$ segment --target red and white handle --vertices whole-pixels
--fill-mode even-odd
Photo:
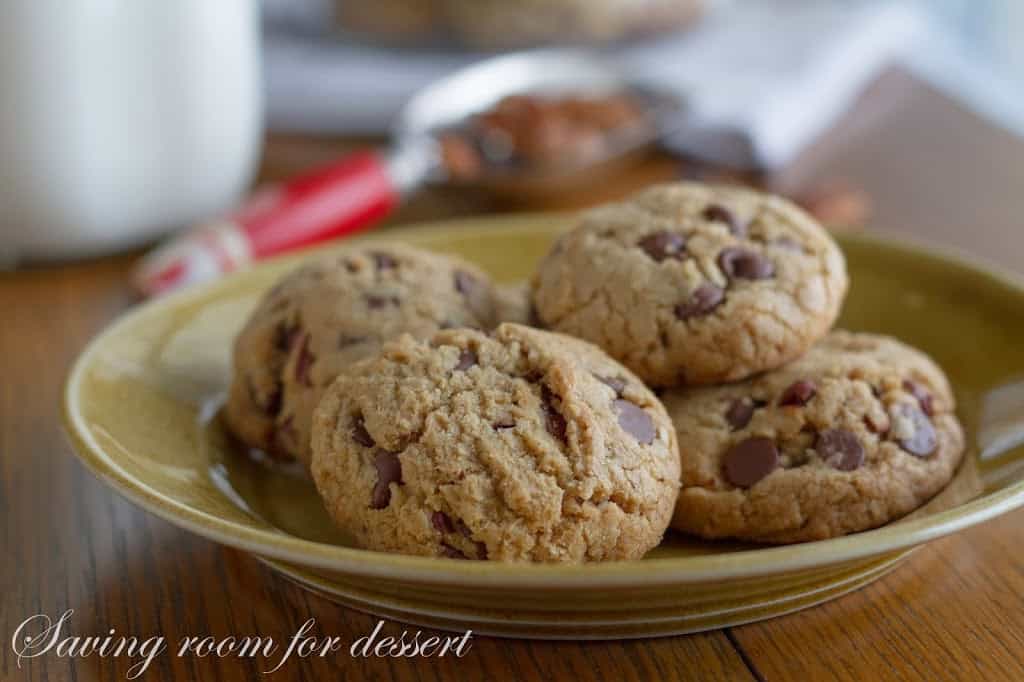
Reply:
[[[376,152],[360,152],[281,184],[259,190],[233,213],[189,231],[186,235],[161,245],[145,256],[135,271],[135,284],[146,296],[157,295],[188,284],[210,280],[239,268],[253,261],[365,229],[388,214],[399,201],[400,194],[383,156]]]

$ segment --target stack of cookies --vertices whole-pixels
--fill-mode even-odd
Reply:
[[[890,338],[832,330],[848,286],[843,256],[826,231],[796,206],[780,198],[733,187],[676,184],[651,188],[623,203],[593,209],[556,241],[524,293],[497,289],[481,271],[455,258],[393,245],[358,247],[295,271],[267,294],[236,341],[234,377],[224,416],[243,443],[307,464],[331,518],[364,548],[465,559],[576,562],[639,558],[659,543],[668,527],[700,536],[778,543],[821,539],[875,527],[913,511],[948,483],[963,453],[963,440],[948,383],[939,368],[920,352]]]

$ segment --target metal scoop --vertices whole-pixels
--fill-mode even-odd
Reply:
[[[477,181],[485,187],[499,183],[504,190],[517,181],[547,179],[578,172],[589,166],[623,155],[652,142],[661,135],[680,105],[675,99],[630,80],[613,66],[592,53],[575,50],[541,50],[497,57],[478,63],[428,86],[410,100],[400,114],[394,127],[393,136],[396,144],[392,157],[398,164],[403,157],[426,159],[426,171],[421,178],[432,182],[451,182],[459,184],[476,184],[449,175],[441,163],[437,133],[459,125],[478,113],[489,110],[506,97],[526,94],[543,98],[555,98],[568,95],[591,98],[627,93],[642,110],[643,123],[609,135],[608,141],[592,154],[566,157],[560,163],[529,166],[487,165]]]

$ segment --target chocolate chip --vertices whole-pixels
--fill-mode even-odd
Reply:
[[[296,381],[308,386],[312,386],[312,381],[310,375],[310,370],[315,359],[315,357],[309,348],[310,340],[310,334],[305,334],[302,338],[299,347],[299,353],[296,360],[294,373]]]
[[[364,297],[367,304],[370,309],[381,309],[388,305],[397,306],[401,305],[398,296],[381,296],[372,294],[368,294]]]
[[[795,382],[785,389],[777,404],[780,406],[804,406],[816,395],[816,386],[812,381],[802,379]]]
[[[484,160],[475,140],[470,139],[468,135],[460,135],[448,133],[439,136],[438,141],[442,167],[446,170],[452,179],[469,180],[476,178],[482,171]]]
[[[462,350],[457,363],[454,369],[457,371],[464,371],[477,364],[478,359],[476,354],[471,350]]]
[[[376,443],[366,429],[363,416],[357,416],[353,421],[353,423],[350,434],[353,440],[360,445],[366,447],[374,447]]]
[[[450,517],[442,511],[434,511],[431,517],[431,522],[434,528],[439,532],[445,534],[455,532],[455,527]]]
[[[490,297],[487,289],[472,274],[458,269],[454,274],[454,286],[457,291],[462,294],[471,312],[475,318],[480,320],[487,319],[490,315]],[[468,324],[463,326],[473,326]]]
[[[621,428],[634,437],[640,444],[649,445],[654,441],[656,431],[653,421],[648,413],[642,408],[627,400],[617,399],[612,403],[618,412],[618,422]]]
[[[299,324],[288,325],[280,322],[274,329],[273,345],[276,350],[282,352],[286,352],[290,350],[293,343],[299,332]]]
[[[612,389],[615,392],[616,396],[621,396],[626,387],[626,382],[624,379],[617,377],[606,377],[594,374],[595,378]]]
[[[471,529],[460,519],[455,521],[455,526],[459,533],[469,540],[473,540],[473,534]],[[477,558],[483,560],[487,558],[487,549],[485,543],[478,541],[474,541],[474,545],[476,550]]]
[[[263,407],[265,412],[269,415],[276,415],[280,413],[283,403],[283,386],[278,382],[268,397],[266,402]]]
[[[478,286],[476,278],[465,271],[457,270],[454,274],[454,286],[457,291],[467,297],[472,296]]]
[[[543,323],[540,318],[535,306],[531,303],[529,307],[528,314],[527,324],[532,327],[539,328],[543,328]]]
[[[737,217],[728,209],[723,206],[716,204],[710,204],[703,210],[702,217],[707,220],[714,222],[721,222],[727,225],[730,231],[733,235],[742,237],[747,235],[747,226],[739,221]]]
[[[899,446],[910,454],[920,457],[927,457],[935,451],[938,445],[937,435],[931,421],[923,411],[914,405],[904,404],[897,407],[901,416],[910,422],[914,433],[898,440]]]
[[[559,412],[554,405],[554,395],[547,386],[542,386],[542,408],[545,418],[545,424],[548,431],[551,435],[562,442],[566,442],[566,436],[567,424],[565,419]]]
[[[458,549],[443,542],[441,543],[441,555],[447,558],[467,560],[469,558]]]
[[[724,293],[722,289],[711,283],[703,283],[692,293],[686,302],[678,304],[673,311],[678,320],[685,320],[695,316],[700,316],[708,314],[720,305],[724,300]]]
[[[737,247],[730,247],[725,249],[719,254],[718,263],[723,272],[731,278],[739,278],[753,280],[767,279],[773,277],[775,273],[775,268],[772,262],[758,253]]]
[[[933,396],[923,385],[911,380],[904,380],[902,386],[909,393],[917,400],[923,412],[929,416],[934,416]]]
[[[731,427],[733,431],[741,429],[748,425],[756,409],[764,406],[763,401],[756,401],[748,397],[737,399],[730,405],[725,414],[725,418]]]
[[[685,255],[686,239],[681,235],[666,231],[660,231],[648,235],[637,242],[638,246],[643,250],[656,262],[661,262],[669,258],[682,260]]]
[[[778,467],[779,461],[779,455],[776,445],[771,439],[764,437],[753,437],[742,441],[733,446],[725,455],[723,459],[723,470],[726,480],[733,485],[740,487],[750,487],[765,477]]]
[[[397,266],[397,261],[389,254],[381,252],[373,252],[371,255],[373,259],[375,266],[378,271],[394,268]]]
[[[362,343],[368,340],[366,336],[351,336],[343,333],[338,336],[337,347],[340,349],[348,347]]]
[[[509,417],[507,418],[503,418],[497,421],[492,424],[492,428],[499,431],[514,428],[516,424],[515,420]]]
[[[434,511],[431,517],[431,522],[434,528],[443,534],[450,534],[457,531],[466,538],[472,540],[472,532],[461,519],[453,521],[448,515],[440,511]],[[477,551],[478,558],[482,559],[486,558],[486,545],[481,542],[473,542]],[[459,550],[446,543],[442,542],[442,547],[446,548],[458,556],[452,555],[455,558],[468,558]]]
[[[370,508],[375,509],[384,509],[389,505],[391,497],[390,483],[402,484],[402,478],[401,463],[398,454],[381,449],[376,452],[374,464],[378,475],[378,480],[373,489]]]
[[[245,379],[245,383],[250,402],[257,406],[264,413],[271,416],[275,416],[280,412],[282,399],[282,388],[280,383],[275,384],[274,389],[266,399],[263,399],[250,375],[246,375]]]
[[[817,437],[814,448],[823,461],[828,465],[840,471],[852,471],[858,468],[863,464],[865,457],[863,446],[855,434],[849,430],[838,428],[833,428],[820,432]]]

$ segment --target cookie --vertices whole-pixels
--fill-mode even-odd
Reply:
[[[224,412],[226,424],[243,443],[282,458],[295,458],[308,464],[311,417],[324,389],[345,366],[376,352],[382,342],[405,332],[423,338],[442,328],[467,326],[488,329],[498,322],[493,286],[483,272],[459,259],[394,244],[377,244],[350,248],[336,255],[304,265],[286,276],[265,295],[234,342],[233,378]]]
[[[490,334],[468,329],[441,331],[426,342],[406,336],[384,345],[380,355],[349,367],[327,391],[314,415],[312,477],[330,515],[360,546],[375,550],[451,558],[571,563],[639,558],[659,543],[672,515],[678,488],[679,462],[675,436],[662,404],[634,375],[592,345],[576,339],[515,324],[503,324]]]
[[[785,199],[737,187],[679,183],[653,187],[622,203],[603,206],[585,213],[577,226],[558,240],[532,279],[532,298],[541,325],[594,342],[654,387],[730,382],[782,365],[800,356],[833,326],[848,286],[843,255],[826,231],[805,212]]]
[[[496,290],[497,314],[499,322],[511,322],[535,327],[535,314],[532,308],[527,284],[523,283],[497,285]]]
[[[736,538],[775,543],[819,540],[876,527],[910,513],[940,491],[951,479],[963,455],[964,437],[954,412],[954,398],[943,372],[924,354],[893,339],[879,335],[833,331],[796,363],[746,381],[718,387],[679,389],[667,392],[663,397],[681,443],[682,486],[672,526],[706,538]]]

